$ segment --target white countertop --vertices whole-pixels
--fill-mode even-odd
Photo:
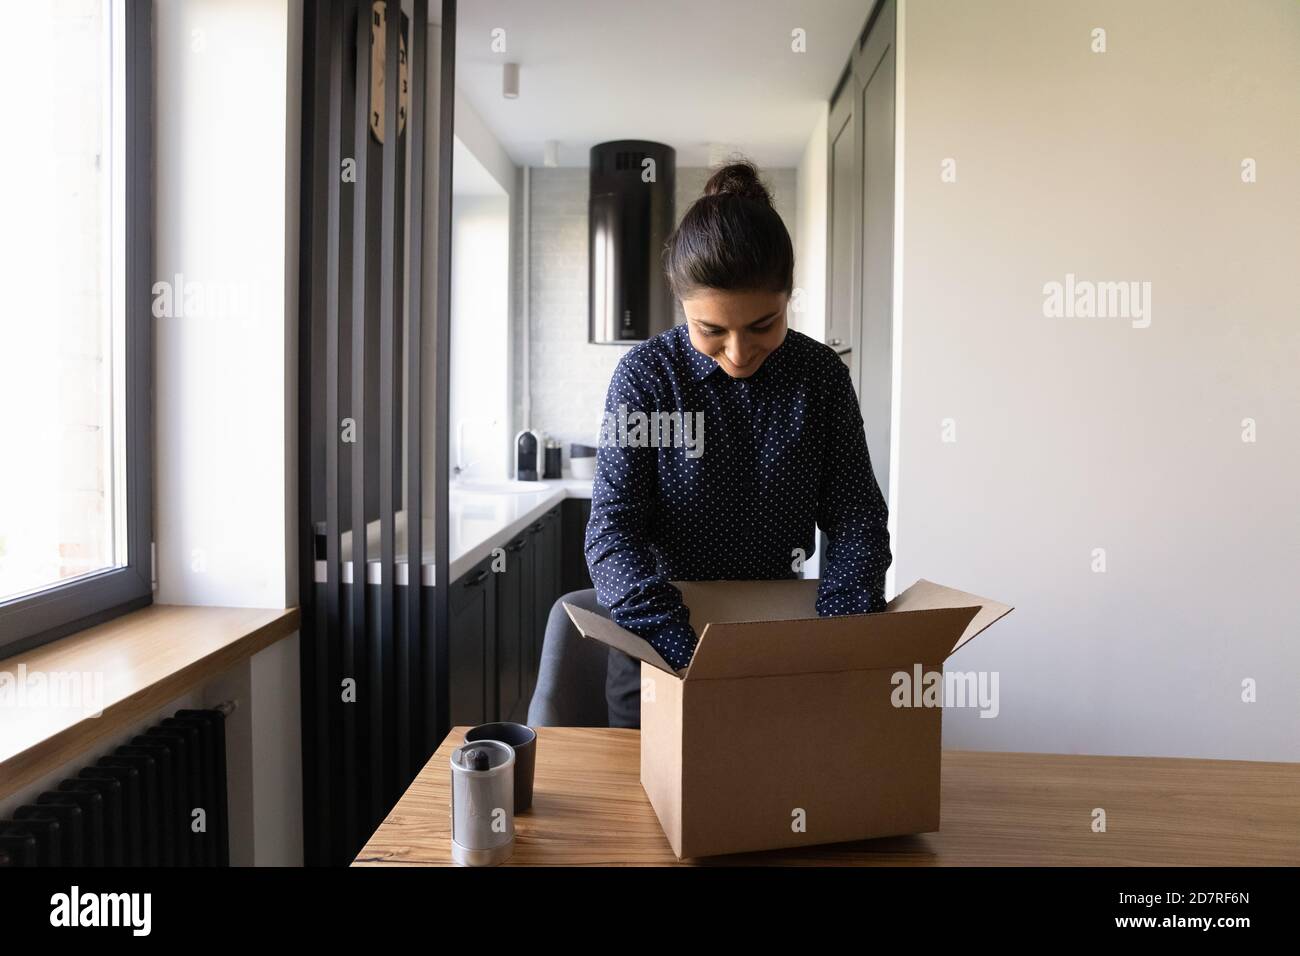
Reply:
[[[454,481],[449,486],[449,581],[454,581],[491,553],[494,548],[507,543],[543,514],[566,498],[591,498],[592,479],[562,478],[536,481],[537,489],[500,491],[458,488]],[[432,545],[436,518],[425,517],[422,522],[423,567],[421,580],[430,587],[436,579],[433,560]],[[406,585],[408,578],[406,567],[406,519],[404,511],[397,511],[394,518],[397,559],[397,584]],[[341,534],[342,581],[348,584],[352,581],[351,530]],[[379,520],[367,524],[367,556],[373,556],[379,551]],[[381,579],[381,561],[371,557],[367,562],[367,582],[378,583]],[[314,580],[325,581],[326,561],[317,560]]]
[[[491,553],[494,548],[508,542],[544,513],[566,498],[592,498],[592,479],[562,479],[536,481],[543,487],[536,492],[488,493],[456,491],[454,484],[449,487],[449,540],[450,580],[455,580]]]

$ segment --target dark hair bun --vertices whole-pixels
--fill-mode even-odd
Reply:
[[[751,291],[758,290],[792,293],[794,253],[789,233],[753,163],[738,157],[713,171],[700,198],[691,204],[664,247],[665,273],[674,294],[683,300],[702,289]]]
[[[753,200],[771,206],[772,202],[770,193],[760,180],[757,168],[749,161],[730,163],[719,168],[711,175],[703,190],[703,196],[722,195],[734,195]]]

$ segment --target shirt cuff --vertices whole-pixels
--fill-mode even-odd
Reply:
[[[884,610],[886,605],[882,594],[877,593],[872,589],[858,585],[852,585],[836,588],[828,588],[818,595],[816,602],[816,611],[820,617],[829,617],[879,612]]]
[[[675,671],[685,668],[691,661],[698,639],[691,625],[685,622],[675,622],[647,632],[642,636]]]

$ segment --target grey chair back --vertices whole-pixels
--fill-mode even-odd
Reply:
[[[549,614],[535,690],[529,704],[527,722],[529,726],[605,727],[609,725],[609,712],[606,694],[608,651],[606,645],[581,636],[562,606],[564,602],[601,614],[607,613],[597,604],[594,588],[564,594],[553,606]]]

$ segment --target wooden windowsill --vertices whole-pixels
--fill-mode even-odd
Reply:
[[[237,663],[298,630],[301,616],[297,608],[271,609],[154,605],[0,661],[0,800],[54,770]],[[67,676],[78,674],[85,689],[78,700],[32,701],[35,674]],[[17,700],[20,689],[27,699]]]

